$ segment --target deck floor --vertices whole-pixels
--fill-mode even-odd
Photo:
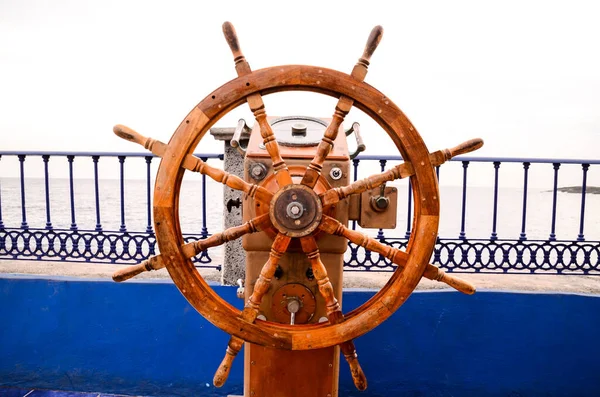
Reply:
[[[462,278],[472,283],[480,290],[525,291],[555,292],[600,294],[600,275],[517,274],[487,273],[453,273],[457,277]],[[0,274],[23,274],[49,276],[63,276],[81,278],[98,278],[110,280],[113,273],[122,267],[121,265],[90,263],[11,260],[0,259]],[[393,272],[359,271],[344,272],[344,288],[359,288],[380,289],[388,280]],[[171,280],[165,268],[158,271],[141,273],[135,279],[156,279]],[[416,289],[421,290],[440,289],[449,288],[445,284],[423,278]],[[220,272],[214,269],[203,269],[199,270],[205,281],[220,282]]]
[[[126,397],[128,396],[101,393],[95,392],[92,393],[88,392],[56,391],[38,389],[24,388],[25,389],[17,388],[0,388],[0,397]]]

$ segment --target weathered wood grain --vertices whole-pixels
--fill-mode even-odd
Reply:
[[[265,147],[271,158],[273,163],[273,167],[279,186],[283,187],[292,183],[292,180],[287,166],[280,153],[279,146],[271,127],[268,121],[265,106],[260,93],[255,93],[248,96],[246,100],[256,120],[260,127],[260,131]],[[251,73],[251,69],[242,52],[235,29],[230,22],[223,23],[223,31],[224,35],[233,55],[237,74],[241,77]],[[247,85],[251,85],[248,81]]]
[[[315,186],[321,172],[325,159],[331,150],[340,128],[346,116],[352,107],[354,100],[350,97],[342,95],[339,99],[334,113],[321,141],[318,146],[314,158],[310,163],[303,178],[301,183],[312,188]],[[351,74],[352,78],[362,82],[366,76],[370,58],[380,42],[383,34],[383,28],[377,25],[371,32],[361,58],[360,57]]]
[[[370,251],[376,252],[382,255],[398,266],[396,272],[401,272],[404,268],[410,256],[405,252],[388,245],[382,243],[363,233],[349,229],[334,218],[324,215],[319,228],[327,233],[345,237],[356,245],[361,246]],[[463,293],[470,295],[476,292],[476,288],[472,284],[453,276],[448,275],[442,270],[433,265],[428,264],[424,272],[423,276],[431,280],[442,282]]]
[[[402,179],[413,175],[415,171],[413,166],[410,162],[405,162],[381,173],[372,175],[366,178],[356,181],[349,185],[343,187],[330,189],[320,195],[323,206],[334,204],[353,194],[359,194],[380,186],[385,183],[398,179]],[[482,147],[484,143],[482,139],[477,138],[462,143],[453,148],[441,150],[433,153],[430,156],[431,165],[434,167],[438,166],[456,156],[474,151]]]
[[[234,240],[246,234],[253,233],[272,226],[268,214],[264,214],[241,225],[227,229],[221,233],[217,233],[205,239],[192,242],[182,245],[182,251],[186,258],[191,258],[208,249],[209,248],[218,246],[226,242]],[[112,277],[115,282],[120,282],[125,281],[147,271],[159,270],[166,267],[164,257],[160,254],[151,257],[139,264],[128,266],[121,269],[114,273]]]
[[[260,276],[255,285],[251,296],[248,300],[240,316],[245,321],[253,324],[259,313],[259,308],[263,297],[269,289],[271,280],[276,270],[278,262],[285,252],[291,240],[291,238],[279,233],[273,243],[269,258],[261,271]],[[225,356],[218,369],[213,379],[213,383],[216,387],[220,387],[224,384],[228,377],[231,366],[234,359],[239,352],[243,344],[243,340],[235,336],[231,336]]]
[[[344,322],[344,317],[341,308],[334,294],[334,290],[327,274],[327,270],[321,260],[319,250],[315,239],[311,235],[300,239],[301,245],[311,264],[315,278],[317,281],[319,291],[325,300],[327,316],[331,324],[338,324]],[[358,361],[355,347],[352,340],[348,340],[340,343],[340,348],[349,365],[353,381],[358,390],[365,390],[367,387],[367,379]]]
[[[200,173],[208,176],[217,182],[224,184],[233,189],[242,191],[251,197],[264,203],[268,204],[272,198],[273,194],[264,188],[254,184],[250,184],[237,176],[229,173],[221,169],[213,167],[194,155],[188,154],[181,166],[191,171]],[[139,144],[143,146],[157,156],[162,157],[167,149],[167,145],[157,140],[144,136],[130,128],[122,125],[116,125],[113,129],[116,135],[126,140]]]
[[[184,120],[171,139],[160,166],[157,178],[159,191],[155,190],[154,218],[161,252],[175,259],[166,264],[170,275],[187,300],[213,324],[238,338],[263,346],[297,350],[315,349],[336,345],[364,334],[389,317],[407,298],[420,280],[435,243],[439,218],[439,194],[428,150],[414,127],[402,112],[382,93],[349,75],[319,67],[289,65],[254,71],[230,81],[212,93],[197,105]],[[287,90],[309,90],[337,97],[346,96],[352,99],[355,106],[373,118],[388,133],[405,159],[414,166],[413,187],[418,200],[415,204],[414,234],[410,242],[409,258],[403,270],[394,274],[389,284],[376,294],[371,301],[346,315],[344,321],[336,324],[292,326],[267,322],[248,323],[240,317],[240,313],[215,294],[181,252],[181,236],[177,221],[179,196],[184,159],[191,153],[209,128],[227,112],[258,94],[262,95]]]

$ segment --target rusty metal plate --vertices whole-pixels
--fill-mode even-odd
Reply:
[[[291,237],[301,237],[310,234],[317,228],[322,216],[322,211],[321,202],[319,198],[313,190],[303,185],[297,185],[288,185],[281,189],[274,195],[269,211],[270,217],[274,227],[280,232]]]
[[[394,187],[385,187],[384,195],[389,201],[386,209],[377,208],[375,201],[380,196],[381,188],[379,187],[362,193],[360,197],[360,213],[358,221],[359,225],[363,228],[370,228],[393,229],[396,227],[397,210],[397,189]]]
[[[290,299],[297,299],[301,306],[295,316],[295,324],[305,324],[309,322],[314,315],[316,308],[316,300],[309,288],[299,283],[290,283],[281,287],[273,294],[272,301],[272,311],[273,321],[281,323],[290,324],[291,314],[287,307],[288,303]]]
[[[322,138],[327,127],[327,123],[320,119],[303,116],[290,116],[288,117],[282,117],[271,121],[271,126],[278,143],[283,146],[294,146],[299,147],[314,146],[318,145]]]

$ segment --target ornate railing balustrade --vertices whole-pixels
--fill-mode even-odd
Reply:
[[[437,169],[442,207],[440,231],[432,262],[448,271],[467,272],[600,274],[600,226],[596,215],[600,209],[600,194],[588,183],[590,169],[600,164],[600,160],[459,157]],[[138,262],[156,253],[156,242],[153,230],[151,204],[154,167],[154,156],[138,153],[69,152],[5,152],[0,152],[0,259],[48,260],[123,263]],[[222,186],[198,174],[198,180],[190,181],[188,190],[182,188],[181,200],[194,202],[196,211],[180,218],[191,221],[182,227],[186,241],[208,237],[211,232],[222,230]],[[412,193],[409,181],[399,181],[398,227],[394,230],[371,231],[380,241],[404,249],[412,230]],[[387,271],[395,269],[387,259],[351,244],[346,255],[346,270]],[[402,159],[398,156],[359,156],[353,163],[354,179],[383,170]],[[220,268],[219,251],[202,252],[195,260],[198,266]],[[126,178],[126,165],[135,170],[134,177],[145,175],[144,181]],[[205,160],[220,161],[224,156],[215,154],[196,154]],[[578,186],[567,189],[559,188],[559,181],[565,179]],[[115,226],[106,227],[103,215],[109,212]],[[39,178],[27,176],[33,166]],[[34,225],[29,223],[33,213],[37,214]],[[360,228],[354,221],[352,228]]]
[[[441,187],[440,192],[442,207],[440,232],[431,262],[451,272],[541,273],[600,275],[600,224],[597,219],[600,202],[598,195],[600,188],[592,187],[595,198],[588,190],[588,174],[591,165],[600,165],[599,160],[527,158],[465,157],[456,158],[436,170]],[[475,233],[469,234],[467,228],[468,175],[472,162],[487,168],[488,188],[484,190],[490,203],[482,203],[482,192],[478,192],[476,199],[479,215],[476,221]],[[346,257],[346,267],[350,270],[393,270],[393,266],[386,258],[350,244]],[[410,183],[407,183],[405,234],[399,236],[399,229],[394,230],[394,237],[386,236],[383,230],[379,230],[377,237],[382,242],[400,248],[406,248],[412,225],[412,195]],[[460,185],[454,189],[455,207],[446,212],[444,206],[448,202],[442,173],[451,163],[462,168],[460,175],[454,171],[454,181],[460,180]],[[358,179],[359,165],[365,161],[378,162],[383,172],[390,161],[402,161],[400,156],[361,156],[353,161],[354,179]],[[546,171],[545,180],[535,182],[550,187],[543,190],[537,189],[536,201],[531,201],[530,174],[533,166]],[[509,194],[505,195],[509,202],[502,203],[500,181],[502,165],[512,165],[509,178],[513,186]],[[586,223],[586,201],[593,197],[591,222],[593,239],[586,238],[584,231]],[[578,186],[559,189],[559,172],[569,166],[570,185],[576,182]],[[533,206],[536,211],[535,237],[528,236],[528,216]],[[518,216],[519,226],[502,216],[499,224],[499,210],[504,205],[506,211]],[[513,223],[513,229],[507,237],[501,239],[497,228],[504,223]],[[451,219],[455,234],[443,226],[444,220],[454,214],[460,214]],[[557,223],[559,219],[565,220],[562,235],[558,238]],[[547,208],[540,207],[540,201],[546,202]],[[558,196],[564,190],[569,196]],[[488,224],[487,233],[481,224]],[[568,202],[559,207],[560,200]],[[514,166],[522,167],[520,173]],[[520,187],[514,188],[518,180]]]
[[[152,167],[155,156],[141,153],[79,152],[0,152],[0,181],[0,259],[11,259],[124,263],[139,262],[156,253],[157,249],[152,220],[152,192],[153,176]],[[125,163],[136,161],[137,171],[146,178],[137,184],[137,190],[130,210],[135,209],[137,223],[133,229],[126,224],[126,185],[133,183],[125,177]],[[209,236],[207,221],[207,197],[206,177],[201,175],[201,199],[197,203],[202,212],[201,225],[196,233],[184,233],[184,240],[188,242]],[[18,190],[19,205],[15,205],[18,198],[13,194],[11,203],[7,203],[8,161],[11,157],[18,160],[18,177],[13,181],[12,193]],[[44,206],[45,224],[36,227],[31,225],[28,216],[28,204],[33,197],[36,207]],[[43,160],[43,182],[26,176],[26,166],[35,158]],[[77,196],[87,179],[76,179],[75,165],[81,168],[88,166],[86,176],[93,175],[88,187],[92,192]],[[192,260],[203,267],[220,267],[219,263],[213,261],[208,252],[204,251]],[[103,226],[102,210],[119,215],[118,225],[112,228]],[[117,181],[100,178],[101,164],[112,165],[113,179],[116,171]],[[39,194],[27,194],[38,183],[43,183],[43,204]],[[212,159],[223,160],[223,154],[195,154],[204,160]],[[62,184],[57,189],[60,179],[50,177],[50,170],[67,174]],[[68,221],[58,225],[53,221],[57,213],[70,215]],[[7,215],[6,210],[7,204],[11,204],[12,223],[6,222]],[[88,209],[86,218],[82,223],[78,213],[83,208]],[[52,187],[58,190],[61,197],[51,200]],[[17,206],[21,220],[16,221]],[[108,194],[115,200],[105,201]],[[76,197],[80,199],[79,206],[76,205]]]

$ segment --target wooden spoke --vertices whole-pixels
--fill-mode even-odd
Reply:
[[[342,223],[331,217],[324,215],[319,228],[327,233],[345,237],[356,245],[361,246],[368,250],[376,252],[387,258],[398,266],[398,270],[402,271],[408,260],[408,254],[405,252],[388,245],[382,243],[362,233],[346,228]],[[424,272],[423,276],[428,279],[442,282],[463,293],[470,295],[476,292],[476,287],[465,281],[449,275],[442,270],[433,265],[428,264]]]
[[[265,203],[269,203],[273,194],[264,188],[257,185],[246,182],[242,179],[221,169],[213,167],[209,165],[198,157],[188,154],[184,160],[183,167],[191,171],[202,173],[208,176],[217,182],[224,184],[233,189],[242,191],[252,198]],[[140,144],[157,156],[162,158],[168,146],[162,142],[142,135],[132,129],[122,125],[117,125],[112,129],[116,135],[126,140]]]
[[[245,321],[250,323],[254,322],[259,313],[259,308],[263,297],[269,289],[271,281],[276,270],[279,260],[285,252],[291,240],[291,238],[279,233],[273,242],[269,258],[261,270],[259,278],[256,282],[253,291],[244,308],[241,314],[241,318]],[[243,340],[235,336],[231,336],[227,347],[225,356],[218,368],[213,379],[213,384],[217,387],[221,387],[227,379],[234,359],[243,345]]]
[[[247,320],[253,322],[258,312],[263,297],[269,289],[271,281],[277,268],[279,260],[285,252],[292,238],[279,233],[274,240],[271,250],[269,259],[262,268],[259,277],[256,282],[252,293],[247,302],[244,310],[242,313],[242,317]],[[252,318],[246,316],[246,309],[251,309],[254,317]]]
[[[167,144],[152,138],[146,137],[142,135],[136,131],[128,127],[123,125],[118,124],[113,127],[113,132],[119,137],[123,139],[140,145],[152,152],[155,155],[162,158],[167,148]]]
[[[320,195],[321,201],[323,206],[334,204],[353,194],[358,194],[377,187],[387,182],[411,176],[414,172],[413,168],[411,163],[405,162],[390,169],[382,173],[376,174],[360,180],[358,180],[346,186],[330,189]]]
[[[311,235],[300,239],[302,248],[308,257],[312,267],[314,275],[317,280],[318,288],[326,303],[326,314],[331,324],[338,324],[344,321],[344,317],[339,303],[335,297],[333,287],[328,277],[326,269],[320,258],[320,254],[315,239]],[[349,365],[355,386],[360,390],[365,390],[367,386],[367,382],[366,377],[357,359],[357,353],[353,341],[349,340],[340,344],[340,348]]]
[[[161,254],[134,268],[134,274],[167,266],[173,281],[192,306],[210,322],[231,336],[224,358],[213,380],[216,386],[222,386],[229,375],[234,358],[246,342],[270,348],[298,351],[327,348],[338,345],[349,363],[354,381],[359,389],[366,389],[367,382],[358,362],[353,340],[373,329],[392,314],[405,302],[423,276],[450,283],[444,273],[432,266],[425,266],[435,245],[439,221],[439,203],[436,176],[431,164],[440,164],[454,154],[445,152],[429,153],[421,137],[401,110],[385,95],[364,81],[372,54],[381,38],[382,28],[374,29],[361,58],[349,74],[325,68],[303,65],[278,66],[252,71],[242,52],[233,25],[224,23],[223,31],[234,58],[237,77],[216,89],[193,108],[176,130],[168,144],[142,136],[122,126],[115,127],[115,133],[125,139],[136,142],[162,158],[159,165],[153,203],[156,237]],[[278,236],[272,247],[272,251],[261,272],[254,289],[246,292],[247,300],[244,310],[240,312],[226,302],[206,283],[201,281],[189,258],[201,250],[260,229],[257,217],[253,222],[194,243],[183,244],[179,223],[178,201],[185,169],[196,171],[263,201],[273,201],[273,195],[226,173],[212,168],[192,154],[199,141],[215,123],[246,100],[253,113],[268,154],[273,164],[275,181],[281,190],[292,183],[292,179],[281,150],[268,120],[262,95],[297,90],[315,92],[339,99],[331,123],[326,130],[310,167],[302,178],[303,188],[314,190],[334,141],[345,118],[353,106],[358,106],[380,126],[412,164],[404,164],[391,178],[411,176],[414,195],[414,224],[408,261],[405,253],[373,245],[371,239],[349,235],[354,241],[393,257],[398,266],[403,266],[374,297],[354,310],[345,318],[341,311],[341,296],[339,302],[321,259],[314,237],[301,237],[301,248],[308,258],[317,279],[321,305],[325,301],[329,323],[297,326],[255,320],[263,297],[273,289],[273,271],[291,240],[289,236]],[[330,208],[346,196],[385,182],[386,176],[340,191],[328,191],[319,198]],[[316,225],[325,231],[343,236],[348,233],[342,227],[339,231],[336,219],[321,216]],[[270,232],[275,230],[268,214],[263,224]],[[127,279],[127,274],[117,274],[114,279]],[[297,212],[292,206],[289,214]]]
[[[112,277],[113,281],[118,282],[122,282],[134,277],[142,273],[147,271],[158,270],[165,267],[161,255],[155,255],[145,260],[138,264],[125,267],[121,268],[114,273]]]
[[[233,361],[241,349],[244,343],[243,339],[233,336],[231,336],[227,346],[226,353],[215,374],[213,380],[213,385],[216,387],[222,387],[226,381],[229,375]]]
[[[280,154],[279,146],[271,127],[267,120],[267,116],[264,103],[260,93],[255,93],[250,95],[246,99],[248,104],[259,126],[264,145],[272,160],[274,173],[279,187],[283,187],[292,183],[292,179],[286,164]],[[251,69],[242,52],[234,26],[229,22],[223,23],[223,32],[226,40],[233,54],[237,73],[240,77],[251,73]]]
[[[354,102],[352,98],[342,95],[339,99],[330,123],[327,128],[314,156],[306,171],[301,183],[313,189],[321,173],[322,167],[325,160],[332,148],[340,127],[351,108]],[[377,25],[371,32],[361,58],[357,62],[352,71],[351,76],[358,81],[362,82],[366,76],[370,59],[373,53],[381,40],[383,33],[383,28]]]
[[[187,253],[184,247],[184,254],[189,255],[188,257],[194,256],[209,248],[221,245],[225,243],[239,238],[246,234],[254,233],[270,226],[271,222],[268,214],[264,214],[244,223],[242,225],[229,228],[220,233],[217,233],[203,240],[200,240],[190,243],[192,246]]]
[[[205,239],[192,242],[183,245],[182,250],[186,258],[191,258],[211,247],[215,247],[236,239],[246,234],[258,232],[271,225],[269,214],[264,214],[245,223],[239,226],[229,228],[222,232],[213,235]],[[141,273],[148,271],[157,270],[164,268],[165,264],[163,257],[159,254],[152,257],[138,264],[125,267],[114,273],[112,277],[115,282],[121,282],[136,276]]]
[[[187,169],[204,174],[208,176],[217,182],[221,183],[233,189],[242,191],[254,199],[267,204],[271,201],[273,194],[263,187],[249,183],[237,176],[229,173],[221,169],[213,167],[208,164],[197,157],[189,154],[184,161],[183,166]]]
[[[334,204],[353,194],[358,194],[374,188],[378,187],[387,182],[412,176],[415,172],[412,163],[406,162],[394,167],[382,173],[376,174],[354,182],[344,187],[330,189],[320,195],[323,206]],[[441,150],[430,154],[430,161],[434,167],[438,166],[456,156],[474,151],[483,146],[483,140],[479,139],[473,139],[460,144],[454,148]]]

